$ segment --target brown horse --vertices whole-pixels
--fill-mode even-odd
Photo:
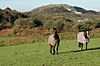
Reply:
[[[86,49],[87,51],[87,47],[89,40],[88,31],[82,31],[77,34],[77,38],[79,45],[79,46],[81,49],[82,51],[83,49],[83,44],[86,44]]]
[[[54,55],[55,53],[55,49],[56,47],[56,51],[58,55],[58,49],[60,41],[59,35],[58,34],[56,28],[53,28],[53,33],[49,36],[48,41],[49,46],[50,44],[50,53]]]

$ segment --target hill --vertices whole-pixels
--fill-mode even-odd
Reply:
[[[22,13],[15,10],[10,9],[12,8],[7,7],[7,8],[3,10],[1,8],[0,11],[0,29],[8,28],[12,28],[13,26],[14,21],[19,18],[27,18],[27,15],[25,15]]]
[[[94,14],[98,14],[98,12],[91,10],[86,10],[80,7],[67,5],[68,4],[52,4],[44,6],[31,10],[33,11],[31,12],[40,12],[51,13],[49,14],[54,13],[58,13],[71,12],[75,12],[73,13],[77,12],[80,12],[82,14],[89,13]]]
[[[0,9],[0,29],[9,28],[13,28],[15,26],[17,25],[15,24],[19,25],[20,21],[24,21],[23,24],[26,20],[27,21],[31,21],[31,25],[33,23],[34,25],[33,24],[31,28],[38,27],[42,26],[43,28],[43,26],[49,28],[48,27],[44,25],[47,25],[45,24],[49,22],[53,22],[53,23],[57,21],[57,22],[59,21],[63,21],[67,22],[66,21],[70,22],[74,22],[74,23],[78,21],[79,20],[91,21],[100,20],[100,13],[92,10],[87,10],[80,7],[67,5],[68,4],[49,4],[51,5],[47,5],[39,7],[28,12],[24,12],[22,13],[15,10],[13,10],[8,7],[5,9],[4,10]],[[37,25],[37,26],[33,26],[35,25]],[[25,27],[27,27],[26,25]],[[22,18],[24,19],[21,19]],[[29,22],[28,23],[26,22],[28,24]]]
[[[29,12],[28,13],[29,17],[37,18],[38,19],[44,23],[44,27],[50,28],[53,26],[50,27],[50,23],[53,23],[54,25],[54,22],[60,22],[61,25],[60,26],[62,25],[61,22],[65,25],[66,25],[69,30],[68,26],[69,24],[69,27],[73,27],[74,28],[78,21],[85,22],[97,23],[100,22],[100,13],[92,10],[87,10],[83,8],[76,6],[72,6],[65,4],[52,4],[48,5],[42,6],[32,10]],[[95,28],[97,24],[96,25],[92,24],[91,23],[91,27]],[[45,24],[48,25],[45,23],[49,23],[49,26],[45,26]],[[99,25],[98,27],[100,27]]]

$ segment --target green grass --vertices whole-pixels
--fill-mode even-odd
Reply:
[[[15,37],[0,37],[0,41],[3,40],[13,40],[17,38]]]
[[[76,40],[62,40],[59,48],[59,54],[57,55],[51,55],[49,52],[49,47],[47,43],[48,42],[42,42],[30,44],[22,45],[12,46],[0,47],[0,66],[100,66],[100,38],[94,38],[96,39],[91,39],[91,40],[88,46],[88,50],[84,51],[78,51],[79,48],[78,48]]]

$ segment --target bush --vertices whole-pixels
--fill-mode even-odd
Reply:
[[[100,21],[96,21],[95,28],[100,28]]]
[[[13,28],[17,29],[21,28],[26,29],[26,28],[30,29],[36,27],[42,27],[43,25],[44,24],[40,21],[36,19],[28,18],[21,18],[17,19],[14,23],[14,27]]]
[[[54,21],[52,20],[48,20],[48,21],[44,23],[44,28],[50,29],[54,27]]]
[[[87,21],[85,22],[80,22],[77,24],[77,28],[79,32],[80,31],[84,29],[85,30],[90,30],[92,25],[94,25],[94,23]]]
[[[58,29],[58,31],[62,30],[64,27],[64,22],[62,21],[58,21],[60,20],[56,21],[54,24],[54,27]]]
[[[33,20],[33,27],[43,27],[43,25],[42,21],[41,21],[37,19]]]
[[[4,23],[0,23],[0,30],[3,29],[4,25]]]
[[[68,32],[69,31],[72,29],[73,23],[73,22],[66,21],[64,22],[65,26],[65,30],[66,28]]]

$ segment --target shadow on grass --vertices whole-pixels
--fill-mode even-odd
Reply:
[[[87,51],[96,50],[100,50],[100,47],[96,47],[92,48],[88,48],[87,50],[85,49],[81,50],[69,51],[63,52],[59,52],[59,54],[69,53],[76,52],[80,52]]]

